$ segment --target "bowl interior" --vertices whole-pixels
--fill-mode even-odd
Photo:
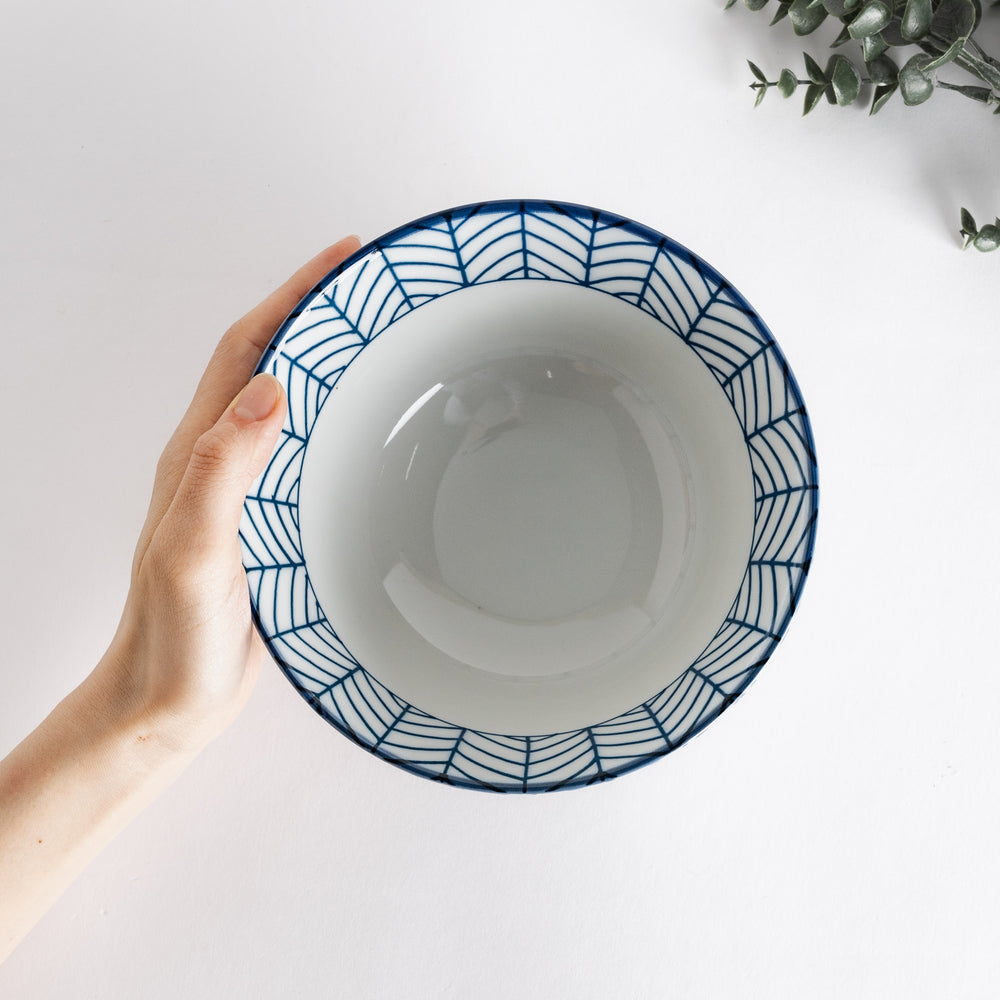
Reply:
[[[590,726],[622,713],[677,679],[712,638],[735,599],[751,550],[754,514],[753,479],[743,434],[727,398],[697,355],[652,317],[595,289],[573,284],[521,281],[476,285],[407,313],[372,343],[341,377],[310,432],[298,499],[303,552],[318,601],[347,647],[379,681],[414,705],[463,727],[528,736]]]

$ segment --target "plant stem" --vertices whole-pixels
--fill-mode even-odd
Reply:
[[[973,50],[974,54],[987,63],[997,69],[1000,69],[1000,61],[989,55],[978,43],[971,34],[965,43]]]
[[[749,86],[753,89],[756,90],[763,88],[777,87],[777,81],[769,81],[765,82],[757,81],[752,81]],[[797,85],[805,86],[812,85],[813,81],[810,79],[797,79],[796,82]],[[862,78],[862,82],[872,82],[863,78]]]
[[[954,60],[956,64],[984,82],[995,92],[1000,93],[1000,70],[990,62],[971,51],[967,48],[971,39],[967,39],[962,49]],[[920,48],[928,54],[936,57],[942,54],[946,49],[939,46],[937,41],[922,40],[918,43]]]

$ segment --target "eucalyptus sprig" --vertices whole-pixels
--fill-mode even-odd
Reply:
[[[1000,113],[1000,61],[986,52],[974,36],[983,19],[982,0],[777,0],[771,26],[787,19],[796,35],[807,36],[829,20],[841,29],[831,43],[831,49],[853,43],[855,58],[837,51],[824,66],[804,52],[805,78],[786,67],[771,81],[758,66],[748,61],[754,78],[750,85],[756,93],[756,107],[773,88],[786,99],[804,87],[803,115],[811,112],[825,96],[829,103],[843,107],[855,104],[862,97],[864,85],[871,85],[869,114],[877,114],[898,92],[905,106],[917,106],[929,100],[937,89],[954,92]],[[960,235],[968,245],[985,252],[1000,248],[1000,220],[978,229],[971,215],[962,208]],[[966,73],[961,83],[938,79],[938,71],[944,67]],[[771,0],[742,0],[751,11],[763,10]],[[738,0],[726,0],[725,9],[732,7]],[[1000,0],[993,0],[989,7],[1000,7]]]
[[[961,225],[960,234],[964,239],[964,250],[973,245],[979,250],[985,252],[996,250],[1000,245],[1000,218],[995,218],[994,222],[979,228],[970,212],[962,207],[961,214]]]

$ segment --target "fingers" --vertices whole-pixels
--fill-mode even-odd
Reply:
[[[263,352],[283,320],[318,282],[360,247],[357,236],[349,236],[324,250],[302,267],[286,282],[229,329],[217,346],[188,409],[161,456],[146,523],[137,548],[137,560],[141,559],[152,533],[172,501],[195,444],[199,437],[215,424],[239,391],[247,384]]]
[[[231,554],[235,546],[244,498],[252,482],[264,469],[280,432],[285,412],[285,397],[280,383],[271,375],[263,374],[255,377],[230,405],[215,424],[198,437],[169,508],[159,528],[177,552],[181,547],[198,559]]]
[[[215,421],[242,386],[249,380],[261,356],[281,323],[309,291],[325,276],[361,246],[357,236],[349,236],[323,251],[298,270],[290,279],[230,328],[220,342],[202,378],[182,425],[189,424],[190,442]]]
[[[323,251],[298,270],[293,276],[229,329],[217,347],[178,430],[177,447],[186,454],[196,438],[215,422],[236,394],[249,380],[261,356],[281,323],[300,301],[321,279],[361,246],[357,236],[349,236]]]
[[[230,332],[251,342],[259,354],[265,349],[278,326],[310,290],[324,277],[350,255],[360,248],[360,239],[353,235],[344,238],[321,252],[303,266],[285,283],[234,325]]]

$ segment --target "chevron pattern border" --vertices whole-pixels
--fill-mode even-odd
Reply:
[[[604,781],[671,752],[706,726],[739,696],[771,655],[796,606],[810,566],[817,519],[817,467],[809,421],[797,385],[775,341],[752,308],[717,272],[676,242],[641,225],[603,211],[555,202],[507,201],[464,206],[405,226],[370,244],[317,285],[278,331],[257,370],[273,372],[286,387],[290,409],[272,460],[246,500],[240,535],[255,620],[277,662],[308,703],[336,728],[369,751],[412,772],[452,785],[503,792],[549,791]],[[625,714],[574,732],[516,736],[479,732],[437,719],[394,695],[354,658],[317,602],[304,562],[298,523],[298,488],[306,442],[327,395],[356,356],[394,321],[431,300],[481,283],[519,280],[572,282],[609,294],[657,318],[667,336],[680,336],[712,372],[742,427],[753,472],[756,509],[752,550],[738,595],[716,635],[680,678]]]

